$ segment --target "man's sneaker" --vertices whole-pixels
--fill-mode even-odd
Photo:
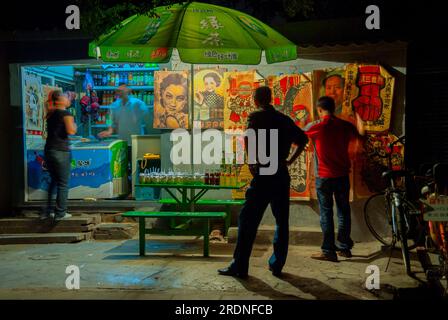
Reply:
[[[41,214],[39,218],[41,220],[54,219],[55,215],[53,212],[52,213],[46,214]]]
[[[269,270],[271,271],[273,276],[280,278],[284,275],[283,274],[281,270],[277,270],[275,269],[271,266],[269,266]]]
[[[352,256],[352,254],[350,250],[338,250],[337,253],[338,256],[347,258],[351,258]]]
[[[68,213],[64,213],[66,214],[63,216],[56,216],[55,219],[57,221],[64,220],[68,219],[72,217],[72,215]]]
[[[337,262],[338,262],[338,259],[335,253],[334,257],[333,255],[328,255],[322,252],[314,254],[311,257],[312,259],[324,261]]]

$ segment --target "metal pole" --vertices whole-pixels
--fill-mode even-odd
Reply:
[[[191,64],[191,76],[190,74],[191,80],[191,84],[190,101],[191,105],[190,110],[191,117],[189,123],[190,121],[190,168],[191,174],[194,174],[193,153],[193,138],[194,110],[194,64]],[[195,191],[192,187],[192,189],[190,189],[190,199],[194,199],[195,195]],[[194,203],[192,200],[191,205],[191,211],[194,211]]]

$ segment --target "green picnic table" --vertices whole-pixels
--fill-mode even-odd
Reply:
[[[139,241],[140,255],[145,255],[145,234],[152,234],[177,235],[201,235],[204,239],[203,253],[204,257],[209,256],[209,245],[210,219],[225,219],[226,231],[230,223],[230,211],[229,206],[231,205],[244,203],[244,200],[202,200],[201,198],[210,190],[228,189],[229,190],[243,188],[247,183],[241,183],[232,186],[197,184],[191,184],[165,183],[161,184],[149,183],[147,184],[137,184],[138,187],[162,188],[170,194],[173,199],[162,199],[160,203],[167,204],[178,204],[180,211],[162,211],[156,212],[134,211],[127,212],[122,216],[129,217],[139,218]],[[145,218],[166,218],[170,219],[170,227],[168,230],[164,229],[146,229]],[[195,211],[197,205],[223,205],[227,208],[225,212],[212,211],[206,212],[199,212]],[[192,228],[191,224],[193,220],[203,220],[203,225],[199,228]],[[183,218],[188,220],[179,225],[176,225],[175,218]],[[174,191],[180,192],[180,197],[177,196]]]

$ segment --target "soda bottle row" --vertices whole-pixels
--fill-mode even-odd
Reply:
[[[121,84],[125,84],[131,86],[154,86],[154,77],[153,72],[145,71],[134,71],[124,72],[110,72],[94,73],[92,77],[93,77],[94,86],[113,86],[117,87]]]
[[[104,106],[108,106],[111,105],[116,99],[117,97],[114,90],[107,90],[105,91],[100,91],[98,95],[99,97],[99,101],[100,105]],[[133,93],[132,91],[132,96],[142,101],[147,105],[153,105],[154,101],[154,92],[152,91],[134,91]]]
[[[154,101],[154,93],[151,91],[137,91],[132,95],[136,98],[142,101],[147,105],[153,105]]]
[[[96,124],[109,124],[110,120],[110,112],[109,114],[108,110],[100,110],[98,114],[98,118],[96,122]]]
[[[115,92],[111,90],[107,90],[109,91],[104,91],[99,93],[99,101],[100,105],[105,106],[111,105],[115,100],[116,99],[115,94]]]
[[[206,172],[205,175],[204,183],[207,185],[228,186],[236,186],[238,182],[238,180],[237,176],[235,172],[231,173],[227,172]]]
[[[217,171],[211,171],[204,174],[196,172],[197,173],[188,173],[176,171],[162,171],[158,168],[154,168],[150,169],[145,169],[145,171],[139,174],[139,184],[173,184],[196,185],[203,185],[228,186],[237,186],[238,182],[238,178],[236,172],[228,173]]]

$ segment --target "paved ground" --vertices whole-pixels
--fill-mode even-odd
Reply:
[[[115,241],[89,241],[73,244],[31,245],[0,245],[0,299],[200,299],[368,299],[392,299],[396,289],[415,289],[426,278],[414,253],[412,264],[417,280],[404,275],[400,252],[394,254],[388,272],[384,271],[388,258],[388,253],[381,253],[379,244],[375,242],[357,243],[353,251],[354,257],[350,259],[342,259],[337,263],[315,261],[308,256],[320,249],[316,246],[292,246],[284,272],[285,276],[281,279],[274,277],[267,269],[267,261],[271,251],[271,246],[256,246],[253,251],[249,280],[241,280],[217,275],[216,269],[229,265],[234,245],[217,243],[211,245],[211,258],[201,257],[201,241],[190,238],[171,240],[161,238],[147,242],[147,257],[139,257],[137,253],[137,240]],[[380,290],[371,291],[365,290],[366,268],[370,265],[377,265],[380,270]],[[77,265],[80,269],[80,290],[66,290],[65,285],[66,276],[65,271],[68,265]]]

